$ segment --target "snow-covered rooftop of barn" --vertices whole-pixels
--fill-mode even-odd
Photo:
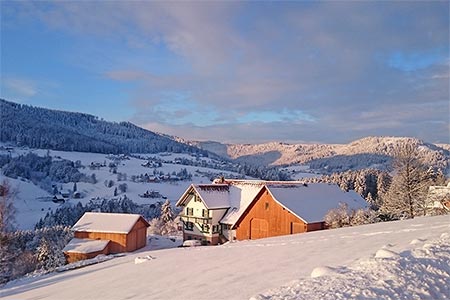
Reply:
[[[263,186],[260,182],[235,182],[230,185],[230,191],[229,202],[230,208],[225,215],[221,220],[220,223],[234,225],[239,218],[244,212],[256,196]]]
[[[349,208],[354,209],[364,208],[368,205],[363,198],[353,191],[345,192],[336,185],[323,183],[314,183],[316,184],[300,185],[266,185],[270,192],[277,201],[306,222],[309,223],[319,222],[323,221],[326,214],[329,210],[339,207],[339,203],[347,203]]]
[[[74,238],[64,247],[63,252],[72,253],[89,253],[96,252],[104,250],[110,241],[108,240],[102,240],[84,239]]]
[[[73,231],[90,232],[118,233],[129,233],[141,216],[137,214],[104,213],[86,212],[78,221],[72,228]]]

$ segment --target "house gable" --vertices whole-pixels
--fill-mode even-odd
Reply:
[[[238,240],[253,239],[297,233],[306,232],[307,230],[307,224],[297,216],[293,214],[274,199],[265,185],[237,221],[233,227],[236,231],[236,237]]]

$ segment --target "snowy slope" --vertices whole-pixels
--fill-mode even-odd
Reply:
[[[383,161],[383,156],[392,156],[396,146],[402,143],[409,143],[418,147],[425,162],[445,168],[448,167],[448,162],[450,155],[449,149],[450,145],[446,144],[430,144],[415,138],[401,137],[366,137],[347,144],[293,144],[274,142],[259,144],[222,144],[215,142],[192,142],[192,144],[208,151],[227,157],[258,165],[272,165],[307,164],[312,161],[327,158],[344,161],[363,154],[368,154],[372,155],[374,160],[378,160],[377,157]],[[357,163],[363,164],[364,158]],[[380,167],[376,165],[372,167]]]
[[[293,299],[306,295],[306,299],[449,299],[448,289],[450,282],[448,266],[450,259],[449,244],[450,216],[418,218],[411,220],[375,224],[250,241],[237,242],[220,246],[155,250],[146,250],[80,269],[10,282],[0,290],[0,295],[6,299],[248,299],[252,297],[259,299],[282,299],[286,297]],[[149,255],[154,258],[135,265],[135,258]],[[317,276],[326,275],[311,283],[311,274],[313,270]],[[425,277],[419,276],[419,271],[424,271]],[[323,281],[324,288],[317,287]],[[367,287],[372,282],[375,288]]]
[[[226,177],[239,174],[210,168],[184,165],[173,163],[163,163],[162,167],[155,169],[159,172],[168,173],[179,172],[183,169],[192,174],[192,180],[169,182],[144,183],[131,181],[131,176],[147,173],[152,176],[154,168],[142,167],[148,160],[131,157],[127,160],[122,160],[117,168],[117,172],[127,174],[127,181],[118,181],[118,175],[111,172],[107,166],[92,170],[88,167],[92,162],[109,164],[108,155],[96,153],[58,151],[39,149],[27,149],[15,148],[11,153],[12,157],[31,152],[43,157],[48,154],[54,158],[68,159],[74,162],[79,160],[84,167],[79,171],[88,175],[95,174],[97,180],[96,184],[81,182],[77,182],[77,191],[82,193],[84,197],[80,199],[72,199],[68,202],[74,204],[80,202],[84,205],[93,198],[112,198],[116,187],[120,184],[127,183],[128,189],[124,194],[133,201],[139,204],[149,204],[159,201],[166,201],[161,198],[141,198],[138,194],[143,194],[147,191],[157,191],[174,204],[191,183],[210,183],[210,177],[206,174],[216,174],[223,172]],[[51,201],[52,195],[30,182],[17,180],[0,175],[0,180],[7,179],[13,187],[16,187],[19,193],[15,203],[17,211],[16,219],[19,229],[32,229],[38,220],[49,211],[68,204],[56,204]],[[196,158],[188,154],[162,153],[158,154],[139,154],[143,157],[155,157],[167,161],[173,161],[178,158],[194,160]],[[66,190],[73,190],[73,183],[57,183],[59,189]],[[107,179],[115,182],[114,186],[108,188],[104,183]],[[210,158],[202,157],[207,162],[211,162]]]
[[[16,221],[19,229],[32,229],[36,223],[40,218],[44,217],[47,212],[54,209],[58,206],[51,201],[51,195],[30,182],[10,178],[0,174],[0,182],[7,180],[11,186],[17,193],[14,200],[14,204],[16,211]]]

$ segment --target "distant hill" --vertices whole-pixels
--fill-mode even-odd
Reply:
[[[141,128],[129,122],[108,122],[88,114],[53,110],[15,103],[0,99],[0,141],[20,146],[25,146],[34,148],[101,153],[137,153],[178,152],[199,153],[207,155],[207,151],[176,141],[168,137]]]
[[[191,144],[220,155],[225,155],[229,158],[235,160],[253,164],[278,165],[309,164],[312,169],[328,172],[337,172],[351,169],[372,168],[384,169],[389,166],[396,145],[403,143],[409,143],[414,145],[420,149],[421,156],[427,164],[444,169],[448,169],[450,156],[450,145],[446,144],[439,144],[437,145],[425,142],[415,138],[403,137],[368,137],[351,142],[348,144],[291,144],[275,142],[260,144],[223,144],[216,142],[191,142]]]
[[[450,162],[450,144],[430,144],[415,138],[403,137],[368,137],[354,141],[348,144],[291,144],[276,142],[260,144],[223,144],[215,141],[197,142],[150,131],[139,127],[129,122],[108,122],[90,114],[52,110],[15,103],[0,99],[0,142],[10,143],[19,146],[25,146],[33,148],[101,153],[156,153],[160,152],[187,153],[200,153],[206,156],[217,156],[227,159],[231,159],[242,165],[267,166],[282,166],[300,164],[308,164],[310,168],[320,173],[327,173],[368,168],[385,169],[389,167],[395,147],[401,143],[410,143],[419,148],[422,157],[427,164],[449,171]]]

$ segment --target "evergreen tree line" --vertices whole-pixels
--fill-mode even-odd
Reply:
[[[343,173],[326,176],[316,179],[310,179],[310,182],[326,182],[335,183],[345,190],[354,190],[366,199],[370,206],[367,210],[350,210],[344,204],[328,213],[325,220],[331,227],[340,227],[372,223],[382,221],[396,220],[421,216],[446,213],[448,211],[433,207],[428,196],[429,186],[445,186],[447,179],[440,168],[428,165],[421,159],[417,148],[410,144],[404,144],[396,148],[392,164],[392,176],[385,172],[376,170],[370,170],[348,171]]]
[[[52,110],[15,103],[0,99],[0,118],[2,122],[0,129],[0,141],[13,143],[18,146],[25,146],[33,148],[101,153],[147,153],[170,152],[179,153],[183,152],[192,153],[199,153],[208,157],[208,152],[192,146],[178,142],[168,137],[157,134],[139,127],[129,122],[108,122],[88,114]]]
[[[90,200],[86,205],[82,205],[79,201],[76,205],[64,205],[54,211],[46,213],[46,216],[40,219],[34,227],[37,229],[59,225],[71,227],[78,221],[85,212],[93,212],[91,211],[110,213],[122,213],[139,214],[148,220],[159,217],[161,214],[161,208],[163,203],[159,201],[153,204],[149,204],[141,205],[137,204],[125,195],[123,195],[118,198],[98,200]]]
[[[49,156],[44,156],[42,157],[30,152],[16,157],[12,157],[8,155],[0,155],[0,168],[2,168],[3,174],[6,176],[17,179],[19,177],[31,180],[34,184],[38,185],[45,190],[51,192],[52,190],[52,182],[59,182],[63,183],[85,181],[83,182],[96,183],[95,177],[89,176],[80,172],[78,168],[80,167],[81,163],[77,162],[75,163],[69,160],[63,159],[54,159]]]
[[[37,271],[42,272],[51,271],[60,266],[64,265],[66,261],[64,256],[63,249],[73,236],[69,226],[52,226],[33,230],[6,232],[1,233],[2,239],[0,270],[0,284],[17,278],[29,273]]]

